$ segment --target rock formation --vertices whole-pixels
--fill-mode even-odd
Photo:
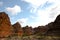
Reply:
[[[52,35],[57,36],[58,35],[59,37],[60,33],[60,15],[58,15],[54,22],[53,22],[48,25],[49,29],[47,32],[47,35]]]
[[[14,30],[14,34],[19,35],[17,36],[22,36],[23,35],[23,31],[20,24],[19,23],[19,22],[15,23],[13,26]]]
[[[12,34],[12,28],[9,17],[8,16],[5,12],[0,12],[0,37],[7,37]]]
[[[22,26],[18,23],[20,22],[18,22],[13,25],[11,25],[10,20],[8,16],[5,12],[0,12],[0,37],[7,37],[12,35],[21,36],[26,35],[27,36],[39,34],[40,35],[45,35],[43,34],[55,36],[56,34],[56,36],[59,35],[60,37],[60,15],[58,15],[55,21],[48,24],[49,25],[43,26],[39,26],[35,28],[29,27],[28,25],[24,27],[20,27]]]
[[[23,27],[23,31],[25,36],[28,36],[33,34],[33,30],[31,26],[30,28],[27,24],[27,26]]]
[[[35,28],[34,29],[34,34],[41,35],[43,35],[47,32],[48,28],[48,27],[43,26],[39,26]]]

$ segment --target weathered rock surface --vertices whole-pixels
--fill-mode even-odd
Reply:
[[[14,30],[14,34],[19,35],[17,36],[22,36],[23,35],[23,31],[21,25],[20,26],[19,22],[15,23],[13,26]]]
[[[0,37],[7,37],[12,34],[12,28],[9,17],[8,16],[5,12],[0,12]]]

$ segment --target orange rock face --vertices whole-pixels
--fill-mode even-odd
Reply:
[[[7,37],[12,34],[12,28],[9,17],[8,16],[5,12],[0,12],[0,37]]]

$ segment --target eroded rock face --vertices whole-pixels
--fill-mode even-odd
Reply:
[[[5,12],[0,12],[0,37],[7,37],[12,34],[12,28],[9,17],[8,16]]]
[[[19,36],[22,36],[23,35],[23,31],[20,24],[19,23],[18,21],[17,23],[16,23],[13,25],[14,31],[15,34]]]

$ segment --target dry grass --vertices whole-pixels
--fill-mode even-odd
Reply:
[[[40,36],[32,35],[34,36],[30,35],[32,36],[22,36],[24,37],[16,36],[4,38],[0,38],[0,40],[60,40],[60,37],[58,36]]]

